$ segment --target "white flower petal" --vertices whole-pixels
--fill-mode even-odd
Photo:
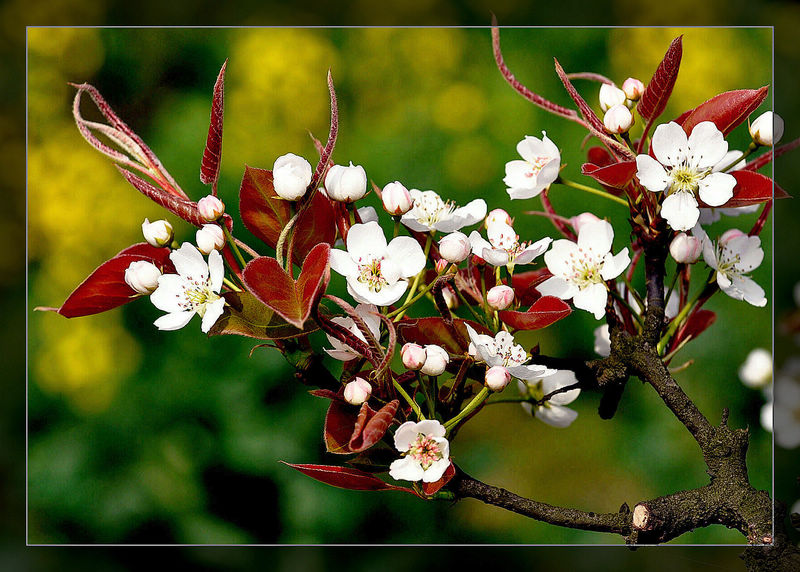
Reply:
[[[196,247],[186,241],[179,249],[175,250],[170,253],[170,258],[179,274],[184,277],[190,276],[194,279],[204,281],[208,276],[208,266],[202,255]]]
[[[621,274],[628,266],[630,262],[630,258],[627,247],[626,247],[616,255],[612,255],[609,251],[605,256],[601,270],[601,277],[605,280],[612,280]]]
[[[495,249],[485,249],[478,255],[493,266],[498,267],[506,266],[509,262],[509,258],[508,254],[505,250]]]
[[[666,171],[660,163],[648,155],[639,155],[636,157],[637,167],[637,171],[636,175],[642,185],[650,191],[655,192],[660,192],[665,190],[669,185],[670,179]]]
[[[600,220],[588,222],[582,225],[578,234],[577,246],[585,251],[591,250],[601,257],[611,249],[614,233],[612,226],[607,221],[600,219]]]
[[[695,226],[699,217],[699,208],[696,200],[691,193],[679,191],[671,194],[665,198],[662,204],[661,215],[674,230],[683,231],[688,230]]]
[[[544,256],[545,263],[549,271],[555,276],[564,277],[571,275],[573,271],[570,261],[570,257],[578,255],[578,247],[576,243],[566,239],[560,239],[553,242],[551,248]]]
[[[398,480],[418,481],[423,479],[424,473],[421,464],[410,457],[405,457],[392,462],[389,469],[389,474],[393,479]]]
[[[224,263],[221,255],[218,250],[214,250],[209,254],[208,261],[210,284],[211,289],[216,293],[220,292],[223,283],[224,273]]]
[[[450,459],[446,457],[433,462],[424,472],[422,479],[423,482],[427,482],[429,483],[438,481],[450,465]]]
[[[184,286],[185,280],[177,274],[164,274],[158,278],[158,287],[150,296],[151,303],[157,308],[163,311],[171,313],[183,311],[183,304],[185,301]]]
[[[220,317],[224,310],[225,300],[224,298],[220,298],[205,305],[205,312],[203,315],[201,326],[201,330],[203,333],[207,333]]]
[[[558,276],[552,276],[535,287],[542,295],[549,296],[554,296],[564,300],[569,299],[576,295],[579,289],[573,283],[569,282]]]
[[[562,428],[568,427],[578,416],[577,412],[569,408],[557,405],[552,405],[549,407],[541,407],[536,409],[535,416],[543,422],[553,427]]]
[[[355,359],[360,356],[356,353],[349,351],[338,349],[331,349],[323,348],[326,353],[331,357],[337,360],[342,361],[349,361]]]
[[[423,420],[416,423],[416,432],[423,434],[429,437],[435,437],[440,438],[445,437],[446,431],[443,425],[438,420]]]
[[[682,127],[673,121],[668,123],[660,125],[655,129],[652,140],[652,146],[653,152],[657,160],[663,165],[674,167],[681,163],[688,156],[688,139]]]
[[[338,249],[332,249],[330,253],[330,268],[345,277],[358,275],[359,271],[358,266],[348,252]]]
[[[696,125],[688,138],[688,165],[697,170],[704,170],[713,167],[722,160],[728,150],[728,143],[724,140],[724,136],[712,121],[705,121]]]
[[[578,308],[586,310],[592,313],[596,319],[601,319],[605,314],[605,309],[608,292],[605,284],[596,283],[590,285],[583,289],[578,291],[573,297],[573,303]]]
[[[383,231],[376,221],[354,225],[348,230],[346,243],[348,252],[354,260],[372,254],[380,257],[384,254],[387,244]]]
[[[392,284],[387,284],[377,292],[372,291],[367,285],[359,281],[354,277],[347,277],[348,292],[359,302],[373,304],[377,306],[388,306],[400,299],[407,288],[408,284],[407,280],[399,280]]]
[[[195,314],[193,311],[187,311],[183,312],[177,312],[169,313],[155,320],[154,325],[160,330],[176,330],[185,326]]]
[[[527,246],[515,259],[514,264],[527,264],[531,262],[541,254],[546,251],[552,241],[551,237],[547,237]]]
[[[739,260],[735,265],[737,270],[744,273],[748,272],[758,267],[762,262],[764,257],[764,253],[761,247],[761,242],[760,237],[744,235],[734,238],[725,246],[739,255]]]
[[[397,450],[401,452],[407,452],[412,442],[417,438],[418,432],[416,428],[416,423],[412,421],[406,421],[397,428],[394,437],[394,443]]]
[[[464,227],[473,225],[481,221],[486,217],[487,211],[487,203],[482,199],[475,199],[464,206],[454,210],[450,217],[439,220],[432,226],[438,231],[447,233],[457,231]]]
[[[395,238],[388,244],[387,249],[388,256],[394,264],[398,266],[401,277],[409,277],[414,276],[420,272],[425,266],[426,262],[426,258],[422,249],[417,241],[410,237],[404,236],[400,236]]]
[[[723,205],[730,200],[733,195],[733,190],[736,185],[736,179],[731,175],[723,173],[712,173],[699,181],[698,186],[699,196],[701,200],[710,206],[714,207]]]
[[[765,306],[767,302],[764,290],[751,278],[744,276],[732,277],[732,288],[740,295],[734,296],[737,299],[743,300],[754,306],[761,307]],[[730,295],[730,291],[725,291]]]
[[[542,379],[542,390],[545,395],[550,393],[555,390],[568,386],[576,384],[577,380],[573,371],[567,370],[559,370],[552,375]],[[574,401],[580,395],[580,389],[575,389],[552,396],[548,402],[554,405],[566,405]]]

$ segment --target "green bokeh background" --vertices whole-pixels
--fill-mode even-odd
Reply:
[[[214,79],[221,63],[229,57],[220,196],[234,212],[244,164],[269,169],[276,157],[287,152],[315,155],[308,131],[324,141],[330,116],[324,75],[331,68],[339,96],[340,130],[335,159],[364,165],[370,178],[380,185],[399,178],[410,188],[431,189],[462,204],[477,195],[513,213],[521,237],[557,236],[546,220],[521,214],[540,207],[537,201],[508,201],[501,179],[521,137],[545,132],[560,146],[568,177],[580,180],[582,129],[538,110],[509,89],[495,69],[488,30],[442,29],[182,29],[29,29],[29,306],[58,305],[93,268],[139,238],[142,218],[161,219],[165,213],[126,184],[109,162],[85,143],[71,121],[72,82],[91,82],[156,153],[186,191],[196,200],[207,192],[198,179]],[[161,313],[144,300],[100,316],[67,320],[54,314],[32,314],[29,333],[29,543],[552,543],[620,543],[617,537],[553,527],[469,500],[453,505],[421,501],[399,493],[359,493],[331,488],[301,476],[278,462],[337,463],[325,453],[320,439],[326,402],[308,395],[277,352],[261,349],[248,356],[253,342],[239,338],[206,338],[194,322],[180,332],[158,332],[151,323]],[[597,418],[598,395],[584,394],[574,405],[581,415],[571,428],[557,430],[530,419],[514,404],[489,407],[460,433],[451,452],[463,468],[479,479],[543,501],[603,512],[707,481],[696,445],[649,388],[632,381],[612,422]],[[769,29],[506,29],[502,35],[505,60],[522,82],[560,104],[570,104],[551,66],[554,55],[568,71],[596,71],[620,82],[630,75],[647,80],[674,36],[684,33],[684,61],[666,119],[726,89],[756,88],[771,82],[772,33]],[[742,386],[736,373],[748,350],[771,344],[770,307],[758,309],[719,295],[707,306],[719,313],[713,330],[681,353],[676,362],[697,361],[677,379],[713,422],[729,406],[732,425],[751,427],[750,470],[755,487],[771,488],[771,437],[758,423],[761,395]],[[579,310],[556,326],[521,338],[528,347],[538,343],[547,354],[591,357],[595,320]],[[554,206],[567,217],[588,210],[610,218],[616,232],[615,251],[625,245],[628,227],[619,206],[560,186],[551,193]],[[742,543],[742,535],[719,526],[681,536],[676,543]],[[764,233],[765,263],[753,274],[771,298],[770,225]],[[711,233],[735,226],[748,229],[755,215],[716,222]],[[731,148],[744,148],[750,137],[742,126],[728,138]],[[193,240],[193,229],[169,215],[181,240]],[[590,104],[596,102],[596,84],[576,82]],[[343,281],[334,276],[334,288],[343,293]],[[237,217],[237,232],[250,239]]]

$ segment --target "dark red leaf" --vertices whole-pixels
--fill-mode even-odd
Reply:
[[[344,400],[340,395],[333,391],[328,389],[316,389],[311,391],[310,389],[309,394],[319,397],[332,400]]]
[[[617,189],[623,189],[632,179],[637,171],[637,165],[635,160],[616,163],[603,167],[589,163],[583,164],[581,168],[582,174],[590,176],[603,185]]]
[[[222,315],[209,331],[208,336],[221,335],[238,335],[255,339],[270,340],[277,340],[293,338],[306,335],[319,329],[315,324],[306,324],[305,329],[299,329],[286,321],[248,292],[227,292],[224,296],[228,302]]]
[[[436,344],[441,346],[450,353],[457,355],[464,354],[468,348],[461,346],[443,319],[439,317],[427,317],[429,318],[404,319],[397,326],[398,337],[401,343],[413,342],[421,345]],[[456,318],[452,321],[465,340],[469,339],[465,324],[469,324],[477,333],[491,335],[490,331],[483,326],[475,322]]]
[[[543,296],[534,302],[527,312],[522,312],[506,310],[499,312],[499,316],[502,321],[511,327],[520,330],[535,330],[544,328],[567,316],[572,312],[571,308],[567,303],[560,299],[552,296]]]
[[[536,289],[536,286],[553,275],[550,272],[547,268],[542,268],[536,270],[519,273],[515,273],[512,278],[512,285],[515,291],[515,295],[520,305],[525,306],[530,306],[542,296]]]
[[[677,121],[684,129],[685,133],[690,134],[695,126],[704,121],[712,121],[722,133],[726,135],[745,120],[766,98],[769,88],[765,86],[757,90],[745,89],[725,92],[713,97],[692,110],[681,115]]]
[[[329,485],[350,490],[379,491],[391,490],[404,491],[419,496],[412,489],[391,485],[370,474],[357,469],[334,466],[307,464],[293,464],[282,461],[281,462],[314,479]]]
[[[439,491],[443,487],[455,476],[455,465],[451,462],[450,464],[438,481],[430,483],[422,483],[422,491],[427,495],[432,495]]]
[[[669,99],[679,72],[682,54],[682,34],[672,42],[665,55],[645,89],[637,106],[637,110],[644,119],[651,123],[662,113]]]
[[[399,406],[399,400],[393,400],[376,412],[370,408],[367,403],[362,404],[361,411],[360,409],[348,447],[351,452],[361,452],[373,446],[382,439],[394,417]]]
[[[213,184],[212,191],[215,196],[217,192],[217,182],[219,174],[222,143],[224,96],[224,77],[227,64],[227,59],[220,70],[214,86],[209,129],[201,166],[200,179],[203,184]]]
[[[733,197],[719,208],[729,208],[745,206],[763,203],[773,199],[773,180],[764,175],[750,171],[737,170],[730,173],[738,181],[733,191]],[[774,198],[781,199],[791,196],[775,183],[774,188]],[[701,207],[707,208],[709,206],[701,201],[698,201]]]
[[[246,166],[240,188],[239,200],[241,217],[245,227],[257,237],[271,247],[275,248],[282,230],[291,218],[290,208],[288,202],[277,197],[273,186],[272,171]]]
[[[333,245],[336,237],[336,226],[334,209],[330,200],[318,191],[313,198],[312,203],[300,216],[295,224],[292,241],[293,261],[302,261],[316,245],[322,243]]]
[[[330,245],[322,243],[314,247],[305,259],[297,281],[287,274],[276,259],[264,256],[253,259],[245,268],[242,274],[245,286],[259,300],[274,311],[291,325],[302,329],[312,310],[318,303],[328,284],[330,277],[329,259],[330,255]]]
[[[671,344],[672,349],[676,347],[684,340],[690,337],[695,339],[716,321],[716,314],[711,310],[700,309],[692,314],[683,326]]]
[[[72,292],[60,308],[54,310],[68,318],[97,314],[118,307],[140,297],[124,280],[124,272],[132,262],[143,260],[151,262],[157,266],[164,272],[175,272],[169,257],[170,249],[154,247],[146,243],[138,243],[122,251],[101,265]]]
[[[608,150],[603,147],[594,146],[588,150],[587,155],[588,162],[596,165],[602,167],[615,163],[615,159]]]
[[[325,420],[323,434],[327,452],[337,454],[349,454],[349,443],[358,417],[358,413],[353,406],[342,400],[334,399],[329,406]]]

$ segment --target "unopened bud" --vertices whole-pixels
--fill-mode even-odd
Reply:
[[[498,208],[492,210],[487,216],[485,220],[485,225],[487,228],[497,223],[503,223],[509,226],[512,226],[513,221],[509,214],[503,209]]]
[[[421,369],[425,363],[426,357],[426,349],[419,345],[414,343],[406,343],[401,349],[401,357],[404,367],[409,370],[416,371]]]
[[[603,120],[605,128],[609,133],[616,134],[625,133],[630,130],[634,123],[634,118],[632,112],[623,104],[615,105],[608,109],[605,114]]]
[[[589,212],[585,212],[570,218],[570,223],[576,233],[579,233],[581,228],[584,224],[592,222],[596,222],[600,220],[597,216]]]
[[[459,231],[455,231],[443,237],[439,243],[439,252],[443,259],[449,262],[456,264],[460,263],[468,257],[471,251],[471,245],[467,236]]]
[[[719,245],[724,245],[730,241],[738,237],[746,235],[745,233],[738,229],[734,228],[726,231],[720,236],[719,241]]]
[[[622,85],[622,90],[628,99],[634,101],[639,100],[644,91],[645,87],[641,81],[632,77],[625,80]]]
[[[158,280],[161,275],[160,271],[153,263],[143,260],[132,262],[125,271],[124,276],[125,282],[134,290],[140,294],[147,295],[153,292],[158,286]]]
[[[491,288],[487,293],[487,302],[490,307],[496,310],[504,310],[512,304],[514,300],[514,289],[506,285],[498,285]]]
[[[782,138],[784,130],[784,121],[779,115],[770,111],[766,111],[750,124],[750,133],[753,140],[756,144],[766,146],[772,146]]]
[[[624,91],[611,84],[601,84],[599,95],[599,100],[601,108],[604,112],[616,105],[624,105],[627,98]]]
[[[284,200],[295,201],[304,196],[312,179],[312,168],[309,162],[304,158],[292,153],[288,153],[276,159],[273,168],[273,186],[277,195]]]
[[[435,261],[435,269],[438,274],[439,274],[443,273],[449,262],[446,260],[442,258],[439,259]]]
[[[369,399],[372,389],[371,385],[364,379],[357,376],[355,379],[347,383],[344,388],[344,399],[349,403],[353,405],[360,405]]]
[[[669,247],[669,251],[674,260],[679,263],[684,263],[691,264],[697,261],[702,251],[702,241],[696,237],[688,235],[680,231],[673,239]]]
[[[151,223],[148,219],[145,219],[142,225],[142,232],[145,239],[149,244],[155,247],[161,247],[169,245],[173,239],[174,233],[172,225],[167,220],[158,220]]]
[[[214,250],[219,250],[223,248],[225,244],[225,237],[222,228],[216,224],[205,224],[202,228],[197,230],[196,235],[196,241],[198,250],[203,254],[207,255]]]
[[[405,214],[412,208],[414,201],[407,188],[398,181],[386,185],[382,191],[382,202],[385,210],[390,214],[396,216]]]
[[[333,165],[329,170],[326,176],[325,183],[325,188],[330,199],[341,202],[350,203],[359,200],[366,194],[367,188],[367,179],[365,171],[361,165],[354,166],[351,161],[349,166]]]
[[[446,367],[450,360],[449,355],[441,346],[435,345],[425,345],[426,358],[424,364],[420,371],[420,372],[426,375],[433,376],[441,375],[445,371]]]
[[[485,376],[485,385],[491,390],[497,392],[501,391],[510,383],[511,375],[505,367],[501,366],[495,366],[487,369]]]
[[[215,221],[221,217],[225,212],[225,205],[220,199],[213,195],[209,195],[202,198],[198,201],[197,205],[200,216],[205,220],[211,222]]]

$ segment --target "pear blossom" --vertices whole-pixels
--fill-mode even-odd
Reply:
[[[284,200],[295,201],[304,196],[312,179],[312,166],[305,158],[292,153],[288,153],[277,158],[274,164],[272,173],[273,177],[273,186],[277,195]]]
[[[669,250],[670,254],[675,261],[679,263],[685,263],[692,264],[698,260],[702,250],[702,244],[700,239],[694,236],[690,236],[685,233],[681,232],[674,237],[669,246]]]
[[[439,242],[439,253],[442,258],[448,262],[455,264],[460,263],[468,257],[471,251],[471,245],[467,236],[459,231],[455,231],[444,236]]]
[[[389,473],[392,478],[398,480],[433,482],[438,481],[450,465],[449,450],[449,442],[445,437],[446,431],[443,425],[437,420],[424,420],[418,422],[408,421],[399,426],[394,436],[395,448],[403,454],[402,458],[393,461],[390,466]]]
[[[782,138],[784,130],[784,121],[779,115],[771,111],[767,111],[754,120],[750,125],[749,129],[752,139],[756,144],[764,146],[771,146],[776,143]]]
[[[738,216],[744,214],[750,214],[758,211],[761,205],[756,204],[737,207],[717,207],[701,208],[698,222],[702,225],[707,225],[720,220],[722,215],[729,216]],[[746,160],[743,158],[744,154],[741,150],[732,150],[727,152],[723,158],[713,167],[712,172],[721,172],[728,173],[742,169],[746,164]]]
[[[378,310],[376,306],[369,304],[360,304],[355,307],[355,311],[365,324],[375,339],[380,339],[380,326],[381,322],[378,316]],[[333,345],[333,349],[323,348],[325,352],[333,358],[342,361],[348,361],[362,356],[349,346],[336,338],[326,333],[329,342]],[[363,333],[351,317],[343,317],[339,316],[332,318],[332,321],[345,328],[362,341],[367,342]]]
[[[580,227],[584,224],[590,222],[595,222],[602,219],[590,212],[585,212],[578,215],[574,216],[570,218],[570,224],[573,228],[576,233],[580,231]]]
[[[383,189],[381,196],[383,206],[386,212],[394,216],[403,215],[411,209],[414,201],[408,189],[398,181],[396,181],[386,185]]]
[[[738,371],[739,376],[743,384],[752,388],[759,388],[767,386],[772,380],[772,375],[773,371],[772,364],[772,356],[770,352],[763,348],[755,348],[749,353],[744,362],[740,367]]]
[[[605,282],[613,279],[620,275],[630,263],[630,258],[626,247],[616,255],[610,254],[614,234],[612,226],[606,220],[584,223],[578,232],[577,243],[564,239],[557,240],[544,257],[548,270],[554,275],[537,286],[537,290],[544,295],[552,295],[565,300],[572,298],[575,306],[593,313],[596,319],[600,319],[605,313],[605,308],[608,292]]]
[[[352,225],[347,235],[347,251],[336,249],[331,250],[331,268],[347,278],[347,290],[353,298],[362,303],[380,306],[387,306],[397,301],[407,289],[409,277],[413,277],[425,267],[426,259],[421,247],[413,238],[403,236],[397,237],[387,244],[383,231],[376,222]]]
[[[603,112],[607,111],[615,105],[624,105],[627,98],[625,91],[612,84],[603,83],[600,87],[598,99]]]
[[[158,279],[161,275],[161,271],[151,262],[144,260],[139,260],[131,263],[125,271],[124,276],[125,282],[134,290],[140,294],[147,295],[152,293],[158,287]]]
[[[747,273],[758,267],[763,260],[764,253],[761,247],[761,239],[757,236],[749,236],[734,228],[722,235],[716,245],[707,236],[698,225],[693,232],[703,240],[703,256],[706,263],[716,271],[716,280],[721,290],[735,299],[745,301],[757,307],[764,307],[767,302],[764,291]]]
[[[153,325],[162,330],[175,330],[184,327],[196,313],[202,318],[201,329],[206,334],[223,313],[225,301],[219,294],[223,282],[224,270],[222,257],[218,251],[212,250],[206,262],[199,250],[191,243],[184,243],[180,248],[170,253],[170,257],[178,274],[166,274],[159,277],[157,289],[149,296],[154,306],[168,313],[155,321]]]
[[[637,101],[643,93],[645,88],[644,84],[639,80],[630,76],[622,83],[622,90],[625,94],[627,99],[633,101]]]
[[[219,198],[213,195],[207,195],[198,201],[197,206],[200,216],[205,220],[209,222],[217,221],[225,212],[225,205]]]
[[[630,130],[634,123],[634,118],[632,112],[623,104],[618,104],[609,108],[605,113],[603,119],[604,126],[609,133],[616,134],[626,133]]]
[[[470,341],[468,352],[479,362],[485,363],[489,369],[498,365],[504,367],[512,377],[525,380],[546,377],[556,372],[544,366],[533,364],[525,365],[530,358],[521,345],[515,343],[513,336],[509,332],[503,331],[498,332],[494,337],[483,334],[479,334],[467,323],[466,327]]]
[[[514,289],[504,284],[500,284],[490,288],[486,294],[487,305],[496,310],[504,310],[512,304],[514,300]]]
[[[360,377],[357,377],[346,384],[343,393],[344,400],[353,405],[360,405],[369,399],[372,391],[371,385],[364,379]]]
[[[732,197],[736,179],[728,173],[713,172],[713,168],[723,159],[728,149],[728,145],[722,134],[713,122],[705,121],[695,126],[688,139],[682,127],[675,122],[659,125],[653,134],[652,147],[655,158],[645,154],[637,155],[637,176],[641,184],[651,192],[666,192],[666,197],[661,204],[661,215],[674,230],[687,231],[696,225],[700,214],[696,195],[709,206],[716,207],[724,204]]]
[[[431,376],[436,376],[441,375],[445,370],[451,358],[445,349],[438,345],[430,344],[424,347],[426,355],[424,365],[419,369],[420,373]]]
[[[774,384],[773,413],[775,442],[781,447],[787,449],[793,449],[800,446],[800,380],[800,361],[797,357],[789,359],[776,376]]]
[[[325,178],[325,187],[327,195],[330,199],[341,202],[350,203],[361,199],[367,193],[367,177],[364,168],[359,165],[354,165],[350,161],[349,166],[335,165],[331,166]]]
[[[404,366],[407,369],[414,371],[418,371],[424,366],[427,356],[425,348],[417,344],[409,342],[403,345],[401,349],[401,358]]]
[[[559,174],[561,158],[559,149],[546,135],[545,130],[541,139],[531,136],[527,136],[517,144],[516,150],[523,160],[515,160],[507,163],[505,169],[506,175],[503,180],[507,187],[507,192],[511,199],[527,199],[537,196],[557,179]]]
[[[472,246],[472,253],[494,266],[513,266],[519,264],[527,264],[546,251],[553,239],[546,237],[534,243],[525,242],[519,243],[519,237],[512,227],[502,222],[496,222],[487,228],[488,242],[476,230],[469,235],[469,240]]]
[[[522,402],[522,407],[530,414],[545,423],[554,427],[563,428],[569,426],[577,417],[578,413],[564,406],[573,402],[580,394],[581,389],[578,388],[554,395],[541,405],[536,405],[531,402]],[[542,378],[518,381],[518,387],[522,395],[538,401],[551,392],[564,387],[576,384],[577,380],[574,373],[569,370],[557,370],[552,375]]]
[[[151,223],[146,217],[142,225],[142,232],[145,239],[151,246],[158,247],[168,246],[172,241],[174,236],[173,227],[167,220],[158,220]]]
[[[485,219],[484,224],[486,228],[488,228],[493,225],[497,223],[503,223],[510,226],[513,224],[513,220],[509,214],[504,209],[496,208],[489,213]]]
[[[494,366],[486,370],[484,381],[487,387],[493,391],[498,392],[502,391],[511,381],[511,376],[507,369],[502,366]]]
[[[196,241],[198,250],[203,254],[207,255],[214,250],[219,250],[223,248],[225,244],[225,237],[222,228],[216,224],[204,224],[201,228],[196,231]]]
[[[451,201],[446,202],[435,192],[431,190],[422,191],[413,188],[409,192],[413,200],[413,207],[401,217],[401,222],[412,231],[423,232],[437,231],[449,233],[459,230],[464,227],[476,224],[486,216],[487,208],[486,202],[482,199],[475,199],[463,207],[458,207]]]

